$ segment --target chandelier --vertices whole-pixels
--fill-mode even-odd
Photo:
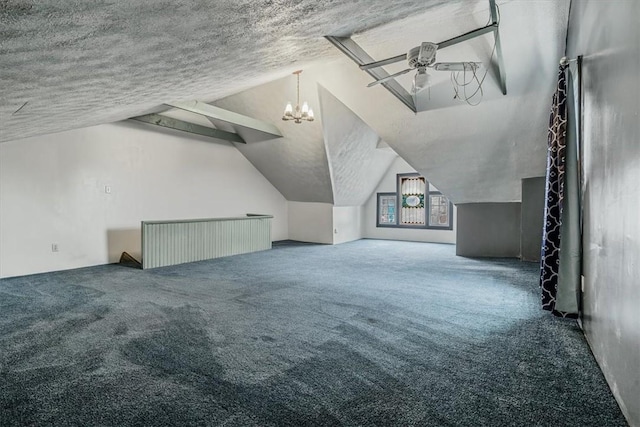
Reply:
[[[308,104],[306,100],[300,108],[300,93],[299,86],[300,74],[303,70],[299,70],[292,73],[297,76],[297,102],[294,110],[291,102],[288,102],[285,108],[282,120],[286,121],[291,120],[299,124],[303,121],[314,121],[314,115],[313,110],[309,108]]]

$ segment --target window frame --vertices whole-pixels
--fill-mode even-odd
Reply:
[[[427,195],[428,201],[427,205],[429,210],[427,224],[429,229],[453,230],[453,205],[451,201],[439,191],[429,191]],[[431,211],[432,204],[431,203],[431,196],[444,196],[448,203],[448,225],[446,226],[434,225],[430,225]]]
[[[422,177],[419,173],[402,173],[396,175],[396,185],[397,205],[399,208],[398,213],[397,228],[416,229],[423,229],[427,228],[428,224],[427,218],[426,214],[430,211],[427,210],[428,205],[426,199],[425,201],[425,205],[423,209],[425,210],[425,225],[405,224],[401,224],[400,219],[401,215],[400,214],[402,207],[402,188],[401,183],[403,178]],[[425,183],[425,199],[428,193],[429,183],[423,176]]]
[[[415,229],[442,230],[453,231],[453,203],[445,196],[445,198],[448,202],[448,210],[449,222],[448,226],[434,225],[430,225],[431,211],[431,196],[444,196],[440,191],[431,191],[429,182],[425,177],[418,173],[401,173],[396,175],[396,192],[383,192],[377,193],[376,222],[376,227],[385,228]],[[400,224],[402,204],[402,198],[401,183],[403,178],[408,178],[411,177],[420,177],[424,178],[425,184],[424,202],[425,216],[425,225],[405,224]],[[395,224],[380,224],[380,197],[385,197],[392,196],[396,195],[396,201]]]
[[[397,194],[394,192],[383,192],[377,193],[376,220],[376,227],[397,227],[398,221],[397,198]],[[395,213],[394,218],[396,220],[392,223],[380,223],[381,215],[380,206],[380,202],[382,197],[391,197],[395,198]]]

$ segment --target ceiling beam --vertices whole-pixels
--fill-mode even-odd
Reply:
[[[159,126],[185,132],[213,138],[218,139],[241,143],[246,143],[241,136],[237,134],[192,123],[187,122],[177,119],[157,114],[149,114],[147,115],[139,116],[130,118],[130,120],[134,120]]]
[[[494,36],[496,60],[494,64],[499,81],[500,88],[503,94],[507,95],[506,80],[506,74],[502,52],[499,30],[499,20],[498,11],[495,0],[489,0],[491,19],[490,24],[438,43],[438,49],[443,49],[492,32]],[[326,36],[324,37],[351,59],[358,64],[361,69],[369,74],[377,80],[388,78],[390,75],[381,67],[407,59],[407,54],[402,54],[375,62],[366,52],[349,37],[342,37]],[[380,83],[413,111],[417,112],[414,101],[407,91],[395,81],[391,80]]]
[[[490,9],[492,21],[497,24],[494,30],[495,51],[496,57],[496,61],[495,65],[497,68],[497,74],[499,78],[499,82],[502,93],[505,95],[507,94],[506,78],[506,74],[503,56],[502,52],[501,43],[498,25],[499,21],[498,11],[495,0],[489,0]]]
[[[468,40],[481,36],[490,32],[496,31],[498,27],[497,21],[493,20],[494,22],[486,26],[468,32],[463,34],[441,42],[437,44],[439,49],[443,49]]]
[[[259,133],[263,139],[267,139],[278,138],[283,136],[277,127],[270,123],[259,120],[230,111],[199,101],[186,101],[184,102],[165,103],[166,105],[183,110],[202,115],[212,120],[219,120],[228,123],[239,133],[245,130],[250,130]]]
[[[374,61],[355,41],[348,37],[325,36],[325,38],[359,66]],[[415,113],[417,110],[412,96],[395,80],[380,83],[383,86],[411,110]],[[375,68],[363,70],[377,80],[380,80],[390,75],[382,68]]]
[[[498,26],[497,22],[493,22],[492,24],[470,31],[466,33],[438,43],[438,49],[443,49],[468,40],[488,33],[496,30]],[[407,59],[407,53],[381,60],[360,65],[361,70],[365,70],[380,67]]]

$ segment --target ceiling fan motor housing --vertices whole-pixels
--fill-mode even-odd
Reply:
[[[423,42],[421,45],[410,50],[407,54],[408,63],[409,67],[414,68],[429,66],[435,62],[436,58],[436,53],[438,46],[437,44],[429,42]]]

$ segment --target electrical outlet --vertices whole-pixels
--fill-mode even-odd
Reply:
[[[338,232],[337,228],[335,229],[334,230],[334,234],[338,234]]]
[[[105,186],[104,189],[105,193],[107,194],[111,194],[111,186]]]
[[[52,252],[59,252],[59,247],[57,243],[52,243],[51,248]]]

